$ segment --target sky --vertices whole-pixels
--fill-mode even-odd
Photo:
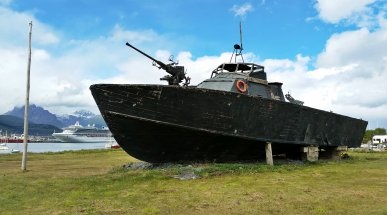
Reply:
[[[60,0],[0,0],[0,114],[9,111],[15,106],[21,106],[25,103],[29,24],[32,20],[32,53],[30,102],[57,114],[69,114],[77,110],[84,109],[99,113],[88,86],[99,83],[154,84],[167,84],[158,79],[166,74],[152,66],[151,61],[126,46],[128,42],[166,63],[171,54],[184,66],[193,86],[210,77],[212,70],[220,64],[229,61],[235,43],[239,43],[239,23],[242,22],[244,56],[245,60],[264,65],[270,82],[283,82],[284,93],[289,92],[307,106],[367,120],[369,129],[387,126],[387,0],[295,0],[291,1],[275,0],[165,0],[161,1],[151,0],[142,1],[134,0],[109,1],[103,0],[80,0],[76,1]]]

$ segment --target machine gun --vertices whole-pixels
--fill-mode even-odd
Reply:
[[[190,77],[187,77],[185,72],[184,70],[184,66],[177,66],[179,62],[175,62],[172,55],[168,60],[172,62],[168,64],[164,64],[163,62],[159,61],[140,50],[133,46],[127,42],[126,45],[132,48],[153,61],[153,65],[157,67],[166,71],[170,75],[166,75],[159,80],[167,80],[169,85],[179,85],[184,79],[185,81],[186,82],[182,85],[184,86],[188,86],[190,82]]]

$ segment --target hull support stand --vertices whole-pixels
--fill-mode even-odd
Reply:
[[[307,147],[302,147],[301,150],[302,155],[302,159],[310,162],[314,162],[318,161],[319,155],[319,147],[317,146],[309,146]]]
[[[348,147],[346,146],[339,146],[335,147],[332,147],[326,148],[324,153],[322,153],[321,157],[326,158],[324,159],[340,160],[343,155],[347,150],[348,152]]]
[[[266,163],[271,166],[273,166],[273,160],[272,151],[271,142],[266,142],[265,146],[266,158]]]

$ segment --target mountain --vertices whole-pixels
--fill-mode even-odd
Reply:
[[[24,120],[25,119],[10,115],[0,115],[0,129],[2,134],[4,135],[7,131],[8,135],[10,135],[14,133],[17,134],[23,134],[24,132]],[[57,127],[52,125],[42,124],[36,124],[32,122],[29,122],[29,127],[28,132],[30,135],[39,136],[50,136],[55,132],[62,132],[60,131],[62,130]]]
[[[91,118],[96,116],[95,114],[87,110],[79,110],[77,111],[76,111],[72,114],[75,116],[82,118]]]
[[[78,121],[82,126],[93,125],[100,128],[106,126],[106,124],[103,119],[101,115],[97,115],[87,110],[78,110],[72,114],[60,115],[56,115],[43,108],[33,104],[28,107],[29,109],[28,120],[33,123],[38,124],[47,124],[55,126],[59,128],[66,127],[70,125],[74,125]],[[9,115],[18,117],[24,119],[24,106],[20,107],[14,107],[13,110],[7,112],[3,115]]]
[[[64,124],[57,119],[56,115],[53,114],[46,110],[41,107],[40,107],[33,104],[29,106],[28,121],[37,124],[47,124],[56,126],[56,127],[60,128],[64,127]],[[14,107],[13,110],[7,112],[3,115],[9,115],[18,117],[24,120],[24,116],[25,108],[24,106],[20,107]]]
[[[90,112],[92,114],[85,116],[87,115],[79,115],[75,113],[70,115],[69,114],[58,116],[57,115],[58,120],[62,122],[65,126],[74,125],[77,121],[82,125],[84,126],[89,125],[95,125],[95,126],[100,128],[106,126],[106,124],[101,115],[96,115]]]

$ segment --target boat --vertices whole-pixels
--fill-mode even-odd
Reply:
[[[109,142],[105,144],[104,148],[107,149],[117,149],[121,148],[119,144],[115,141],[113,137],[110,135]]]
[[[19,153],[20,151],[16,149],[12,149],[8,147],[5,143],[0,143],[0,154],[8,154]]]
[[[282,83],[276,82],[268,82],[264,66],[253,63],[245,63],[242,54],[242,44],[236,44],[230,62],[221,64],[213,70],[209,77],[196,86],[189,86],[190,79],[186,74],[183,66],[178,66],[176,62],[170,59],[171,63],[166,64],[157,60],[128,43],[125,44],[152,60],[155,66],[166,71],[168,75],[160,78],[167,81],[169,85],[119,84],[94,84],[89,87],[97,105],[113,136],[119,145],[130,155],[138,159],[152,163],[208,161],[225,162],[258,160],[265,157],[265,146],[270,143],[273,155],[284,155],[290,158],[299,158],[303,147],[317,147],[321,151],[329,151],[342,146],[349,147],[359,147],[367,125],[367,121],[305,106],[301,101],[293,98],[290,94],[286,94],[287,102],[282,91]],[[237,56],[243,59],[239,62],[236,61]]]
[[[7,131],[5,131],[5,135],[3,136],[2,130],[0,130],[0,142],[3,143],[23,143],[24,141],[24,135],[22,134],[23,135],[11,134],[9,137]],[[28,140],[28,142],[31,142],[31,140]]]
[[[119,144],[115,143],[109,143],[105,144],[104,148],[105,146],[105,149],[117,149],[121,148]]]
[[[80,125],[78,121],[75,124],[65,128],[63,128],[63,131],[59,133],[53,132],[52,136],[62,142],[81,143],[90,143],[105,142],[109,142],[110,138],[111,138],[111,134],[108,128],[105,127],[101,129],[97,128],[93,125],[84,126]]]

